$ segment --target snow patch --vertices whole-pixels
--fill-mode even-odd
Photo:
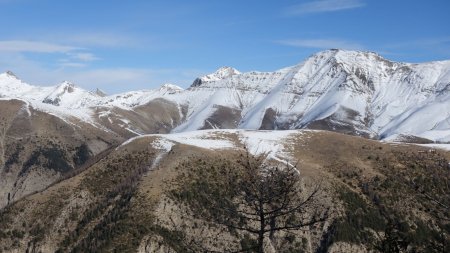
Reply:
[[[165,135],[149,135],[152,136],[156,136],[163,137],[171,141],[183,144],[195,146],[202,148],[209,149],[230,149],[235,148],[234,144],[230,140],[220,139],[217,134],[221,132],[217,132],[210,130],[206,130],[204,131],[198,131],[178,133]]]
[[[440,149],[448,151],[450,151],[450,144],[417,144],[420,146],[431,148]]]
[[[292,162],[293,158],[289,155],[288,146],[290,142],[289,138],[294,136],[298,136],[303,131],[295,130],[290,130],[286,131],[242,131],[238,132],[241,142],[244,143],[249,152],[254,155],[259,155],[263,154],[267,155],[267,159],[272,159],[277,161],[289,164],[291,167],[290,161]]]
[[[159,138],[151,144],[153,148],[160,150],[163,150],[167,152],[171,150],[174,145],[174,142],[168,140],[163,138]]]

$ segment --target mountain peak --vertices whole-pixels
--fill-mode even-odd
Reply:
[[[9,71],[7,71],[0,75],[6,76],[5,77],[14,79],[19,80],[19,79],[13,72],[8,70]]]
[[[367,75],[369,70],[373,71],[379,68],[387,70],[389,69],[392,70],[397,68],[397,67],[405,65],[405,63],[397,62],[393,62],[384,58],[377,53],[369,51],[354,50],[334,49],[327,50],[321,51],[312,55],[305,61],[299,64],[298,66],[306,65],[319,67],[330,63],[335,66],[340,66],[347,72],[351,72],[358,71],[359,73],[363,72]]]
[[[2,95],[9,94],[13,94],[26,91],[32,88],[33,87],[25,83],[17,77],[14,73],[10,71],[6,71],[6,72],[0,74],[0,98]]]
[[[238,70],[232,67],[226,66],[220,68],[213,73],[207,76],[215,75],[214,76],[220,79],[223,79],[234,75],[241,74]]]
[[[12,77],[16,78],[17,80],[18,78],[13,72],[8,70],[8,71],[5,72],[6,75]]]
[[[63,81],[62,83],[57,86],[56,90],[61,93],[67,92],[70,93],[74,92],[75,87],[76,88],[75,84],[72,83],[68,81]]]
[[[371,57],[375,56],[376,57],[382,58],[378,53],[370,51],[360,50],[355,50],[339,49],[333,48],[331,49],[325,50],[314,53],[311,57],[315,58],[320,57],[353,57],[358,56]]]
[[[161,85],[159,89],[161,91],[170,91],[174,92],[181,91],[184,89],[176,85],[168,83],[164,83],[166,84]]]
[[[214,72],[210,74],[195,79],[191,87],[197,87],[204,83],[213,82],[213,81],[217,81],[228,78],[232,76],[242,74],[238,70],[232,67],[226,66],[225,66],[218,69]]]
[[[360,61],[365,59],[370,60],[387,61],[389,61],[378,54],[378,53],[370,51],[358,50],[335,49],[330,49],[328,50],[322,51],[315,54],[311,57],[332,57],[341,62],[347,62],[347,63],[356,61]]]
[[[63,81],[63,82],[56,86],[52,92],[45,97],[42,101],[43,103],[50,104],[57,106],[60,106],[62,102],[71,102],[72,98],[76,100],[80,98],[79,96],[81,96],[82,97],[92,93],[84,91],[84,90],[78,87],[74,84],[68,81]],[[64,96],[65,98],[66,96],[67,101],[63,101]],[[72,97],[68,100],[67,97]]]
[[[108,95],[102,90],[98,88],[97,87],[94,93],[99,96],[102,97],[104,97]]]

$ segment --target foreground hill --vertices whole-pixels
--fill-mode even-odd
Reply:
[[[59,117],[30,107],[23,100],[0,100],[0,209],[9,203],[19,199],[23,196],[42,189],[86,164],[91,159],[101,154],[119,143],[123,142],[125,138],[97,128],[85,122],[73,119],[72,123],[65,121]]]
[[[101,160],[79,171],[74,175],[9,205],[0,213],[0,249],[6,252],[112,252],[192,252],[182,244],[185,236],[199,236],[206,243],[220,251],[226,250],[220,241],[210,241],[218,226],[199,219],[191,223],[188,213],[167,198],[173,179],[193,167],[203,166],[210,168],[226,163],[232,166],[245,146],[253,154],[268,152],[268,159],[276,163],[296,163],[303,178],[303,187],[306,191],[320,183],[322,191],[317,200],[331,209],[329,218],[323,225],[307,227],[302,231],[289,234],[279,233],[276,238],[266,242],[266,252],[350,252],[365,252],[376,249],[384,241],[386,232],[407,243],[410,250],[424,252],[440,252],[449,240],[448,210],[442,209],[438,203],[449,206],[448,189],[450,153],[414,145],[381,143],[376,141],[324,131],[298,130],[284,131],[208,130],[165,135],[151,135],[134,138],[113,150]],[[243,234],[231,232],[223,235],[229,240],[242,243],[251,239]],[[392,221],[396,221],[395,230],[390,230]]]

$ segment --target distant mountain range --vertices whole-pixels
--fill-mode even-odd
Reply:
[[[313,55],[300,64],[272,72],[253,72],[241,73],[232,67],[224,67],[211,74],[197,78],[189,88],[183,89],[175,85],[166,84],[157,89],[134,91],[108,96],[98,90],[94,92],[87,91],[69,82],[50,87],[33,86],[23,82],[10,72],[0,74],[0,96],[2,100],[18,99],[24,102],[26,107],[51,114],[71,123],[84,122],[104,131],[113,132],[125,137],[149,133],[183,132],[201,129],[300,129],[304,128],[329,130],[378,139],[397,140],[404,138],[446,142],[450,141],[450,61],[442,61],[416,64],[392,62],[370,52],[327,50]]]

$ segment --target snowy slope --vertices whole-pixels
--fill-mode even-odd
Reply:
[[[221,121],[229,120],[236,128],[249,129],[287,129],[310,128],[332,130],[375,138],[391,139],[400,134],[417,136],[438,141],[450,141],[450,61],[446,61],[415,64],[391,62],[374,53],[368,52],[337,50],[327,50],[313,55],[300,64],[272,72],[252,72],[242,73],[230,67],[224,67],[213,73],[196,79],[187,90],[171,84],[166,84],[157,89],[127,92],[122,94],[102,96],[94,92],[89,92],[67,82],[51,87],[36,87],[24,83],[10,73],[0,74],[0,97],[7,99],[14,98],[24,100],[36,109],[46,111],[65,118],[75,118],[97,125],[97,119],[91,115],[94,108],[103,108],[107,110],[120,109],[130,111],[157,99],[163,99],[177,106],[182,121],[172,132],[183,132],[206,128],[222,127]],[[101,115],[108,115],[108,110]]]
[[[35,109],[60,117],[66,121],[70,121],[72,119],[81,120],[95,125],[95,123],[91,116],[91,110],[89,107],[99,96],[79,88],[68,82],[64,82],[58,85],[46,87],[33,86],[23,82],[10,72],[0,74],[0,99],[15,99],[22,100]]]
[[[168,134],[163,135],[157,134],[153,134],[140,136],[130,139],[121,145],[119,149],[128,145],[136,140],[149,138],[153,139],[151,143],[153,148],[167,152],[176,144],[184,144],[201,148],[217,150],[224,149],[234,149],[241,148],[245,146],[250,153],[256,155],[267,154],[267,158],[285,162],[292,161],[290,153],[290,146],[291,142],[295,142],[310,130],[267,131],[246,130],[232,129],[225,129],[223,130],[205,130]]]
[[[334,50],[329,50],[314,55],[301,64],[274,72],[266,73],[250,72],[192,87],[188,90],[200,95],[201,99],[189,104],[190,112],[188,120],[174,131],[183,131],[199,129],[203,124],[205,119],[214,112],[218,104],[241,110],[242,117],[238,128],[251,129],[259,129],[269,108],[276,112],[273,129],[288,129],[308,127],[313,123],[326,120],[334,127],[351,127],[354,133],[374,137],[379,136],[383,138],[399,133],[422,136],[433,140],[448,141],[450,102],[448,92],[450,85],[450,61],[417,64],[395,63],[384,59],[374,53]]]

